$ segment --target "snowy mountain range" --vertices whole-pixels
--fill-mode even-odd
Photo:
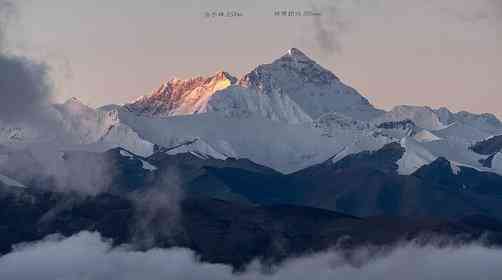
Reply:
[[[163,85],[150,96],[144,96],[124,107],[130,110],[147,116],[172,116],[212,112],[218,112],[230,117],[239,117],[257,114],[271,120],[294,124],[312,121],[327,113],[338,112],[355,119],[362,120],[368,120],[383,113],[376,109],[362,96],[354,89],[344,84],[332,73],[319,65],[297,49],[291,49],[286,54],[269,64],[260,65],[238,80],[226,72],[219,72],[213,76],[208,78],[199,77],[186,80],[173,79]]]
[[[50,134],[32,131],[29,127],[0,124],[0,145],[13,149],[28,148],[45,160],[50,159],[58,167],[59,151],[66,150],[105,151],[115,147],[122,147],[138,155],[146,157],[158,152],[170,154],[189,153],[205,158],[225,159],[230,158],[246,158],[284,173],[290,173],[329,160],[336,162],[351,154],[366,151],[375,151],[390,143],[399,143],[406,150],[398,162],[400,174],[410,174],[440,157],[449,160],[453,166],[464,166],[486,171],[502,174],[502,161],[501,148],[489,154],[480,153],[471,148],[492,137],[502,135],[502,122],[492,114],[454,113],[445,108],[435,109],[417,106],[398,106],[387,112],[376,108],[354,89],[344,83],[334,74],[321,66],[298,49],[292,49],[269,64],[262,64],[238,79],[223,70],[211,76],[169,80],[152,93],[123,105],[109,105],[96,109],[91,108],[74,98],[62,104],[54,105],[54,111],[68,137],[64,139],[54,139]]]
[[[92,232],[106,245],[102,251],[132,254],[163,254],[163,248],[190,249],[189,259],[214,265],[228,264],[236,273],[266,264],[260,271],[271,271],[288,263],[290,257],[307,256],[335,248],[340,255],[330,259],[340,263],[341,257],[350,260],[344,268],[359,267],[405,244],[430,251],[432,244],[442,247],[480,244],[489,248],[500,248],[502,241],[502,123],[492,114],[455,113],[445,108],[403,105],[386,112],[374,107],[359,93],[297,49],[292,49],[272,63],[260,65],[238,79],[223,70],[209,77],[169,80],[153,92],[123,105],[111,104],[95,109],[74,98],[60,104],[48,105],[42,115],[50,116],[51,124],[0,121],[0,256],[5,260],[43,246],[67,236],[71,239]]]

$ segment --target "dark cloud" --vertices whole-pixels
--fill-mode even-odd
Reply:
[[[53,89],[52,82],[49,76],[49,67],[44,63],[34,61],[26,57],[17,56],[10,54],[7,50],[8,42],[7,37],[7,33],[18,13],[14,3],[6,0],[0,0],[0,14],[1,18],[0,23],[0,122],[11,124],[28,124],[41,130],[49,128],[55,130],[58,126],[55,122],[57,118],[52,110],[51,106],[53,94]]]
[[[0,120],[9,123],[48,121],[51,117],[49,111],[52,94],[52,86],[48,76],[48,70],[45,64],[36,63],[26,58],[6,55],[7,54],[0,54]]]
[[[220,280],[230,279],[245,280],[265,279],[276,280],[316,279],[337,280],[359,280],[364,279],[387,280],[399,280],[403,279],[414,280],[465,280],[469,279],[498,280],[502,274],[500,263],[502,256],[502,250],[473,245],[454,247],[417,246],[413,243],[405,244],[390,251],[379,254],[372,253],[366,249],[355,252],[351,258],[358,261],[348,261],[344,255],[336,251],[331,251],[293,259],[271,269],[262,267],[258,262],[251,264],[246,271],[238,274],[233,273],[230,266],[200,262],[192,251],[180,248],[168,249],[154,249],[140,252],[132,250],[126,246],[112,248],[111,242],[102,239],[98,233],[82,232],[69,238],[49,237],[42,241],[19,246],[14,251],[0,258],[0,279],[35,279],[39,280],[68,279],[78,280],[83,279],[103,280],[108,279],[189,279]]]

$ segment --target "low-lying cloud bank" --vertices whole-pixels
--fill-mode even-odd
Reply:
[[[36,279],[41,280],[66,279],[98,279],[207,279],[211,280],[238,279],[244,280],[259,279],[289,280],[302,279],[352,280],[357,279],[401,279],[418,280],[441,279],[445,280],[454,279],[500,279],[502,272],[500,261],[502,257],[502,250],[473,245],[459,247],[439,248],[432,246],[419,247],[412,244],[403,245],[385,254],[370,258],[364,249],[358,254],[361,261],[358,266],[346,261],[338,252],[334,251],[293,259],[267,272],[264,268],[257,264],[251,264],[244,273],[233,273],[231,267],[225,265],[201,263],[192,251],[185,249],[154,249],[143,252],[132,251],[126,247],[112,248],[109,242],[102,239],[98,233],[82,232],[69,238],[49,237],[42,241],[19,246],[11,253],[0,258],[0,279]]]

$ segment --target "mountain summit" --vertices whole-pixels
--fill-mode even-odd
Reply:
[[[334,113],[339,113],[351,118],[359,120],[368,120],[381,114],[382,112],[374,108],[368,101],[353,88],[344,84],[337,76],[314,61],[298,49],[292,48],[284,55],[269,64],[260,65],[242,78],[239,82],[239,85],[251,88],[261,94],[272,96],[277,95],[286,95],[293,101],[312,119],[316,119],[325,114]]]
[[[175,78],[163,84],[155,91],[150,95],[140,97],[132,103],[126,105],[126,109],[142,114],[152,116],[164,116],[185,115],[204,112],[208,110],[206,108],[209,100],[217,91],[222,90],[235,83],[237,79],[225,71],[220,71],[209,77],[197,77],[184,80]]]
[[[291,81],[285,78],[296,78],[303,82],[308,82],[315,83],[319,85],[328,83],[339,80],[333,73],[319,65],[298,49],[292,48],[285,54],[272,62],[273,63],[261,65],[243,77],[240,82],[241,85],[253,85],[255,81],[261,79],[256,75],[263,74],[262,81],[266,74],[274,75],[273,79],[283,82],[289,82]],[[281,77],[281,75],[291,75],[291,77]]]
[[[312,62],[313,62],[310,58],[303,53],[303,52],[296,48],[290,48],[287,53],[283,58],[285,57],[289,57],[295,60],[295,61]]]
[[[148,96],[144,96],[125,106],[132,112],[153,116],[169,116],[211,112],[218,112],[227,116],[238,117],[253,115],[259,115],[272,120],[290,123],[308,122],[325,114],[336,112],[358,120],[366,120],[379,116],[382,112],[376,109],[362,96],[354,89],[344,84],[333,73],[319,65],[298,49],[292,47],[288,52],[271,63],[260,65],[238,80],[226,72],[221,71],[209,78],[199,77],[186,80],[174,79],[164,84],[155,92]]]

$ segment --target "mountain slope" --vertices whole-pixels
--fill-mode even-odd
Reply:
[[[480,114],[476,114],[464,111],[453,113],[446,108],[443,107],[436,110],[435,111],[439,117],[441,122],[446,125],[449,125],[456,122],[464,124],[469,126],[474,127],[487,133],[493,133],[496,131],[502,131],[502,123],[495,115],[486,113]]]
[[[439,158],[423,166],[411,175],[398,175],[399,161],[406,153],[406,148],[394,142],[375,152],[365,152],[348,156],[334,163],[330,161],[301,170],[290,175],[294,183],[304,186],[309,191],[304,191],[303,195],[305,199],[303,203],[313,206],[331,209],[360,216],[375,215],[430,216],[454,218],[468,213],[475,214],[491,215],[499,218],[502,217],[501,197],[502,185],[502,177],[494,173],[481,172],[475,169],[459,166],[443,158]],[[446,208],[440,206],[447,204]]]
[[[437,157],[433,155],[430,151],[413,138],[405,137],[400,142],[402,147],[404,147],[405,151],[401,158],[399,159],[397,163],[399,167],[398,170],[399,174],[404,175],[409,175],[421,167],[425,165],[429,164],[434,161]]]
[[[410,120],[414,122],[417,126],[425,129],[434,131],[439,130],[446,127],[440,120],[436,113],[431,108],[427,107],[401,105],[395,107],[390,111],[375,119],[373,121],[377,123],[388,122],[392,122]]]
[[[273,121],[278,121],[292,124],[307,123],[312,121],[311,117],[304,112],[302,108],[291,99],[288,95],[281,93],[266,95],[249,88],[240,86],[232,86],[219,92],[214,95],[209,102],[207,111],[220,113],[228,117],[238,118],[247,117],[251,115],[256,115],[261,116]]]
[[[269,64],[262,64],[240,79],[238,84],[255,90],[260,94],[271,96],[282,94],[288,95],[305,112],[313,119],[319,118],[322,114],[337,112],[357,120],[368,120],[381,114],[382,112],[376,109],[362,96],[354,89],[344,84],[331,72],[322,67],[303,53],[297,49],[293,48],[286,54]]]
[[[173,79],[164,84],[151,95],[147,96],[143,96],[131,103],[124,105],[127,109],[144,115],[165,117],[169,116],[182,115],[207,112],[207,104],[212,95],[236,82],[236,78],[225,72],[221,71],[208,78],[202,77],[198,77],[185,80]]]
[[[482,155],[492,155],[497,153],[498,152],[502,151],[502,135],[497,135],[478,142],[471,146],[470,149],[475,152]]]
[[[347,154],[360,151],[377,149],[389,142],[388,138],[375,136],[370,133],[362,133],[350,128],[333,128],[327,136],[324,127],[308,124],[288,124],[272,121],[262,116],[254,115],[244,118],[229,118],[216,113],[197,114],[188,116],[178,116],[167,118],[153,118],[137,115],[122,109],[120,113],[121,121],[136,131],[141,138],[163,147],[171,147],[195,139],[201,139],[217,152],[221,154],[239,158],[246,158],[258,163],[286,173],[292,172],[316,163],[324,161],[343,150]]]

